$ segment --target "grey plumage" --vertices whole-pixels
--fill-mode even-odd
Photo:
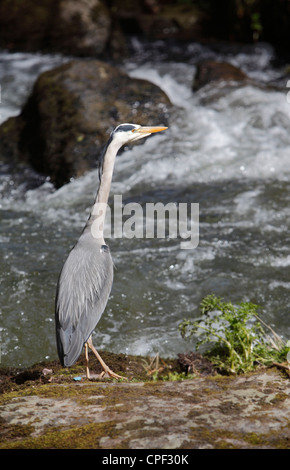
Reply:
[[[58,353],[61,362],[63,366],[68,367],[74,364],[81,353],[84,344],[90,336],[102,316],[108,300],[112,286],[113,280],[113,264],[109,248],[104,250],[102,240],[94,239],[89,230],[85,230],[76,244],[69,254],[60,275],[57,288],[56,305],[56,332]]]

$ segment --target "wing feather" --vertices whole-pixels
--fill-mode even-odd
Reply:
[[[113,264],[109,249],[103,249],[101,243],[91,237],[86,236],[81,238],[69,254],[61,272],[58,283],[56,299],[56,332],[58,353],[62,365],[68,367],[76,362],[82,350],[84,344],[87,340],[100,319],[105,308],[110,294],[113,280]]]

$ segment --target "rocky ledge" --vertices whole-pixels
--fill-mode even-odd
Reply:
[[[50,449],[56,448],[133,449],[278,449],[290,448],[290,396],[289,377],[280,370],[273,368],[259,370],[250,374],[231,377],[211,373],[210,368],[197,358],[195,376],[181,380],[181,376],[173,372],[177,362],[166,363],[169,380],[143,380],[139,380],[145,370],[144,364],[150,364],[143,358],[115,356],[115,369],[119,363],[118,372],[125,371],[130,380],[118,382],[107,379],[88,381],[79,375],[83,368],[82,363],[67,371],[61,370],[57,364],[48,364],[49,369],[39,365],[33,370],[15,374],[1,374],[3,391],[0,403],[0,431],[1,439],[0,448],[11,449],[35,448]],[[164,361],[159,361],[159,369],[164,367]],[[131,378],[134,372],[137,378]]]

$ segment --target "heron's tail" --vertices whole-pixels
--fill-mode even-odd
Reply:
[[[78,359],[81,353],[84,344],[83,335],[81,331],[70,326],[65,330],[59,325],[56,325],[56,335],[58,355],[61,363],[65,367],[69,367],[73,365]]]

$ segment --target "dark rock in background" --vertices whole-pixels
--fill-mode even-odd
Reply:
[[[206,85],[213,82],[227,81],[242,82],[248,79],[247,75],[240,69],[229,63],[225,62],[220,62],[212,60],[206,60],[199,63],[197,67],[197,71],[195,77],[193,85],[193,89],[197,90]]]
[[[202,41],[206,42],[227,41],[239,43],[252,43],[258,41],[267,41],[288,54],[288,46],[290,35],[289,20],[290,6],[288,0],[246,0],[242,2],[237,0],[221,0],[217,2],[213,0],[197,0],[176,2],[172,0],[122,0],[44,0],[40,2],[36,0],[2,0],[0,4],[0,47],[13,51],[30,51],[57,52],[79,56],[122,58],[126,52],[126,36],[132,34],[152,39],[176,39],[184,41]]]
[[[70,0],[44,0],[40,2],[36,0],[28,0],[21,2],[14,0],[2,0],[0,6],[0,47],[13,51],[29,51],[58,52],[64,54],[71,54],[75,56],[102,56],[114,44],[119,53],[124,45],[123,38],[113,21],[110,12],[105,3],[100,0],[80,0],[76,1]],[[118,35],[118,41],[115,40]]]
[[[127,0],[123,1],[115,0],[110,1],[100,0],[45,0],[41,2],[37,0],[27,0],[23,2],[16,0],[2,0],[0,6],[0,46],[10,51],[31,51],[56,52],[68,55],[94,57],[100,58],[107,57],[121,59],[126,53],[126,35],[131,34],[144,35],[151,39],[170,38],[186,40],[198,40],[203,34],[203,23],[205,15],[196,5],[188,4],[174,4],[167,2],[160,4],[155,0],[133,1]]]
[[[9,119],[0,126],[0,153],[10,162],[26,161],[37,171],[51,178],[54,184],[58,187],[69,181],[71,177],[77,177],[97,165],[98,157],[111,131],[120,122],[133,122],[145,125],[166,125],[170,106],[170,102],[166,95],[156,86],[144,80],[129,78],[127,74],[112,66],[96,60],[76,60],[41,74],[35,84],[31,95],[19,116]]]

